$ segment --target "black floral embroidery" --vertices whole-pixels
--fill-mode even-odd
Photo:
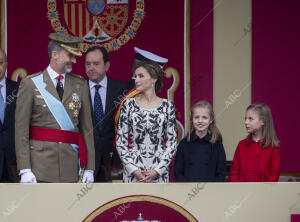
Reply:
[[[119,120],[117,136],[117,149],[124,166],[123,181],[126,182],[137,182],[136,178],[131,174],[136,170],[148,170],[155,169],[160,175],[154,182],[169,182],[169,165],[176,151],[177,141],[176,128],[175,109],[173,103],[165,99],[159,107],[155,109],[144,109],[139,107],[135,102],[135,98],[131,98],[125,100],[122,106]]]

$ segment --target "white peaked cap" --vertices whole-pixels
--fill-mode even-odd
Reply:
[[[163,65],[168,62],[168,59],[161,57],[150,52],[145,50],[140,49],[136,47],[134,47],[134,52],[135,50],[136,54],[135,58],[142,61],[146,61],[148,60],[156,62],[160,64],[161,65]]]

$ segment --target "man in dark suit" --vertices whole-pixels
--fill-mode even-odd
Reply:
[[[127,83],[117,80],[112,79],[107,77],[106,74],[110,66],[109,55],[105,48],[99,46],[95,46],[88,49],[85,54],[85,66],[89,84],[94,128],[95,159],[96,168],[95,171],[95,182],[108,182],[110,177],[111,171],[110,173],[111,166],[121,166],[121,162],[114,146],[115,132],[114,115],[117,107],[121,99],[127,92]]]
[[[7,64],[7,60],[5,52],[0,48],[0,142],[0,182],[17,182],[18,178],[17,173],[16,163],[15,144],[14,136],[15,132],[15,116],[16,100],[18,88],[18,83],[7,79],[5,75]]]

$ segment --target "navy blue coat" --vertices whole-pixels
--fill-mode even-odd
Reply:
[[[189,142],[186,138],[181,141],[178,147],[175,159],[174,172],[175,182],[224,182],[226,174],[226,157],[223,145],[222,143],[218,141],[212,145],[209,141],[212,137],[208,134],[201,139],[194,133],[192,133],[190,141]]]
[[[19,83],[6,79],[6,99],[5,116],[4,123],[0,123],[0,178],[1,178],[5,167],[7,169],[10,180],[16,182],[16,164],[15,141],[15,117],[16,101]],[[12,169],[11,166],[15,166]]]
[[[113,144],[115,137],[115,129],[114,116],[117,106],[124,94],[128,93],[127,87],[127,83],[115,79],[107,78],[106,106],[101,131],[98,130],[94,114],[91,100],[90,103],[94,128],[93,134],[94,133],[95,157],[95,175],[97,175],[101,165],[122,165],[116,149]],[[92,99],[90,95],[90,100]]]

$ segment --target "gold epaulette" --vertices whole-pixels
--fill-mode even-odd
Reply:
[[[70,74],[72,76],[85,80],[81,75],[71,73],[67,73]]]
[[[39,72],[32,74],[25,77],[26,78],[31,78],[40,74],[42,74],[42,72]]]

